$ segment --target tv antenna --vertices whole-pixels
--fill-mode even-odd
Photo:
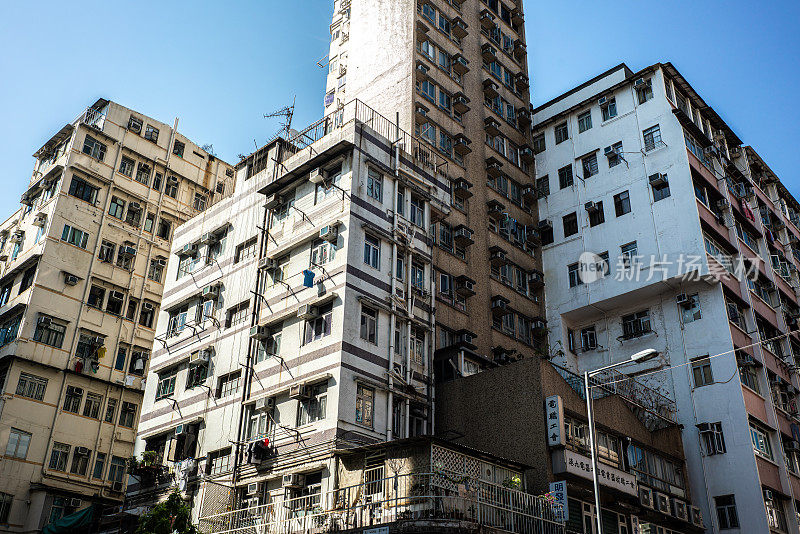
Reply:
[[[295,95],[292,105],[284,107],[274,112],[270,113],[264,115],[264,118],[272,118],[281,117],[284,119],[281,123],[281,133],[283,133],[285,137],[288,137],[291,129],[291,125],[295,107],[296,99]]]

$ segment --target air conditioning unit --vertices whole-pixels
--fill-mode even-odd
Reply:
[[[299,488],[305,486],[305,475],[301,474],[285,474],[282,479],[282,483],[283,487],[292,488]]]
[[[248,483],[245,490],[245,495],[250,496],[257,494],[258,490],[258,483],[254,482],[255,483]]]
[[[773,491],[769,489],[765,489],[763,493],[764,493],[764,499],[767,501],[775,501]]]
[[[167,260],[163,258],[157,258],[153,260],[155,266],[164,267],[167,265]]]
[[[136,247],[132,246],[124,246],[122,247],[121,248],[120,253],[126,256],[132,257],[136,255],[137,251]]]
[[[531,328],[534,330],[540,330],[546,328],[546,323],[545,321],[540,319],[536,319],[536,320],[531,321]]]
[[[74,286],[77,285],[78,281],[78,277],[74,275],[67,273],[65,273],[64,278],[65,284],[70,286]]]
[[[41,326],[46,327],[50,326],[52,324],[52,320],[50,317],[46,316],[40,316],[37,321],[37,324]]]
[[[639,87],[645,85],[645,81],[644,78],[638,78],[634,83],[634,87]]]
[[[137,202],[132,201],[132,202],[129,203],[129,209],[132,209],[136,211],[140,211],[141,209],[141,205]]]
[[[604,152],[605,156],[610,158],[611,157],[617,155],[617,151],[611,146],[608,146],[604,148]]]
[[[209,285],[204,287],[202,291],[202,297],[205,299],[215,299],[219,297],[220,286],[218,284]]]
[[[71,498],[69,502],[70,507],[73,508],[80,508],[81,504],[82,504],[82,500],[78,498]]]
[[[731,206],[730,205],[727,199],[723,198],[718,200],[717,201],[715,205],[718,210],[722,211],[727,209]]]
[[[87,456],[89,453],[89,449],[86,447],[76,447],[75,450],[75,454],[79,456]]]
[[[601,106],[605,105],[608,102],[607,97],[600,97],[598,100],[598,105]]]
[[[137,134],[141,134],[142,126],[143,122],[137,119],[132,116],[129,120],[128,129],[132,132]]]
[[[418,105],[416,107],[416,113],[417,113],[422,116],[427,116],[427,112],[428,110],[424,106]]]
[[[679,306],[683,306],[687,305],[690,301],[689,297],[685,293],[681,293],[676,296],[676,301]]]
[[[319,238],[331,242],[335,242],[338,238],[338,225],[326,225],[320,229],[319,234]]]
[[[268,397],[266,398],[261,398],[256,400],[254,406],[255,411],[272,410],[275,406],[275,397]]]
[[[268,327],[264,325],[257,325],[250,328],[250,336],[252,339],[261,340],[267,339],[270,335],[270,331]]]
[[[209,346],[204,348],[199,351],[200,359],[209,362],[212,358],[214,354],[214,348]]]
[[[540,230],[548,230],[552,228],[552,223],[549,219],[544,219],[539,221],[538,226]]]
[[[259,259],[258,268],[264,270],[274,270],[277,266],[277,262],[274,258],[264,257]]]
[[[34,225],[39,227],[43,227],[46,223],[47,219],[47,214],[45,213],[40,213],[35,216],[35,217],[32,223]]]
[[[276,194],[273,194],[268,196],[267,195],[264,206],[267,209],[274,209],[283,203],[282,200],[283,200],[281,196]]]
[[[313,319],[317,317],[316,307],[307,304],[306,305],[302,305],[298,308],[297,313],[297,317],[301,319]]]
[[[197,350],[199,351],[194,352],[190,355],[189,362],[190,364],[203,363],[207,363],[209,360],[208,353],[202,350]]]
[[[655,173],[648,177],[650,185],[654,187],[658,187],[664,185],[668,183],[666,174],[659,173]]]
[[[800,451],[800,443],[795,440],[791,440],[787,442],[786,446],[786,450],[795,452]]]
[[[668,495],[654,491],[653,496],[655,509],[660,512],[669,515],[671,514],[670,500]]]
[[[10,239],[11,244],[12,243],[21,243],[24,237],[24,232],[18,231],[16,231],[12,236]]]
[[[183,424],[180,424],[175,427],[175,431],[174,432],[176,436],[179,435],[183,435],[187,433],[187,425]]]
[[[677,499],[672,499],[672,515],[677,518],[684,521],[689,521],[687,503]]]
[[[123,491],[124,486],[123,482],[119,481],[116,481],[112,483],[112,491],[113,491],[118,493]]]
[[[180,253],[183,255],[190,255],[195,253],[197,249],[197,248],[196,244],[192,243],[186,243],[182,248]]]
[[[698,527],[703,527],[702,513],[699,507],[693,506],[690,509],[690,522],[694,525]]]
[[[585,203],[585,210],[590,213],[594,213],[594,212],[598,211],[599,207],[597,203],[593,201],[592,201]]]
[[[309,396],[309,389],[307,385],[301,384],[291,385],[289,391],[289,397],[292,399],[307,399]]]
[[[200,241],[203,244],[210,244],[215,242],[216,240],[215,235],[209,232],[202,234]]]
[[[142,305],[143,309],[148,311],[152,311],[156,308],[155,307],[152,303],[144,301]]]
[[[326,173],[323,169],[319,167],[311,171],[309,179],[310,183],[318,184],[324,182],[327,177]]]
[[[653,490],[647,487],[639,486],[639,501],[642,506],[650,509],[654,509],[653,494]]]

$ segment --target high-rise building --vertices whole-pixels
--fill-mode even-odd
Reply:
[[[737,529],[742,532],[798,532],[797,505],[800,494],[797,357],[800,353],[797,331],[800,252],[800,205],[752,148],[746,146],[671,63],[659,63],[636,72],[621,64],[535,109],[533,126],[543,250],[551,357],[559,364],[579,373],[626,359],[645,347],[661,351],[658,359],[620,369],[661,396],[675,403],[678,423],[682,424],[689,485],[709,533]],[[608,384],[624,384],[625,376],[606,376]],[[663,482],[666,472],[657,466],[652,476]],[[658,489],[640,478],[639,488]]]
[[[6,450],[0,461],[0,531],[33,532],[67,514],[94,504],[121,504],[124,495],[126,462],[132,454],[156,319],[159,310],[170,243],[175,227],[224,197],[234,169],[182,136],[173,127],[102,98],[55,134],[35,154],[36,166],[18,211],[0,225],[0,444]]]

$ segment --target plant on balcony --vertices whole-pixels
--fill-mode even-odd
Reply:
[[[144,451],[140,459],[132,456],[128,461],[128,473],[138,478],[142,486],[152,486],[161,479],[166,472],[167,468],[159,463],[158,454],[154,451]]]
[[[140,517],[136,534],[199,534],[197,527],[191,523],[191,512],[178,491],[174,490],[169,496],[167,500],[157,505],[149,512]]]

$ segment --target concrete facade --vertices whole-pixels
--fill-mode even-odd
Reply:
[[[174,228],[225,195],[233,169],[163,123],[107,100],[100,100],[57,133],[34,155],[37,164],[18,211],[0,226],[0,316],[2,339],[0,350],[0,442],[5,452],[0,463],[1,532],[36,532],[52,520],[93,504],[121,504],[125,487],[125,463],[132,453],[153,336],[163,288],[163,272]]]
[[[543,248],[551,358],[578,373],[622,360],[650,346],[662,352],[659,359],[621,369],[662,395],[651,402],[654,407],[675,402],[677,420],[682,426],[690,486],[709,533],[731,528],[742,532],[799,531],[795,506],[800,479],[797,475],[796,340],[798,203],[750,148],[745,145],[670,63],[654,65],[635,73],[622,64],[534,110],[534,146],[537,152],[537,185],[544,235]],[[605,265],[607,275],[584,280],[577,274],[583,265]],[[605,377],[613,383],[618,375]]]

